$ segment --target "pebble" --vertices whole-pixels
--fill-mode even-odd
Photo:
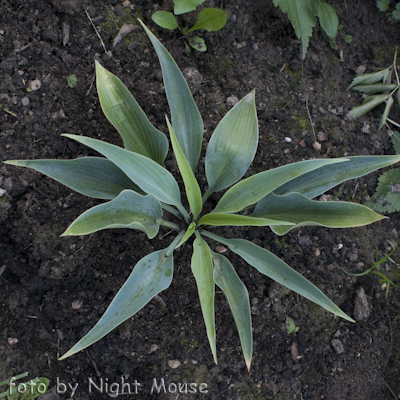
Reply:
[[[227,105],[232,107],[236,105],[239,101],[239,99],[235,96],[229,96],[226,100]]]
[[[313,143],[313,148],[316,150],[320,150],[322,146],[321,145],[320,143],[316,141],[316,142]]]
[[[306,147],[306,143],[304,139],[302,140],[301,140],[299,144],[300,144],[301,147],[305,148]]]
[[[22,98],[21,101],[22,105],[24,106],[28,106],[30,103],[30,101],[28,97],[26,96]]]
[[[285,142],[289,143],[293,141],[292,140],[290,137],[285,137]]]
[[[254,43],[252,46],[252,48],[254,51],[258,51],[259,49],[258,43]]]
[[[150,354],[156,352],[158,350],[159,346],[155,344],[152,344],[150,347],[149,352],[148,350],[148,354]]]
[[[323,131],[319,131],[321,132],[318,132],[317,137],[320,142],[322,142],[326,140],[326,137],[324,132]]]
[[[299,352],[297,342],[293,342],[292,346],[291,347],[291,354],[293,360],[294,358],[294,360],[299,358]]]
[[[0,197],[2,197],[6,192],[7,191],[1,188],[0,189]]]
[[[35,91],[41,88],[41,81],[37,79],[29,82],[29,87],[31,91]]]
[[[354,319],[357,321],[367,321],[370,315],[371,311],[367,298],[365,291],[361,286],[357,291],[357,296],[355,300],[355,304],[353,312]]]
[[[10,345],[14,345],[20,341],[16,338],[9,337],[8,340],[8,344]]]
[[[178,368],[181,364],[182,363],[178,360],[168,360],[168,366],[173,369],[174,369]]]
[[[344,352],[344,348],[343,344],[340,339],[332,339],[331,342],[331,344],[335,351],[338,355]]]
[[[222,253],[221,254],[226,252],[227,250],[225,247],[221,246],[216,246],[216,250],[218,253]]]
[[[72,304],[72,308],[76,310],[80,309],[83,305],[83,301],[80,299],[76,299],[74,300],[73,300]]]

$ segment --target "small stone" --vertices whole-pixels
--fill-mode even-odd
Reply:
[[[259,49],[258,43],[254,43],[252,46],[252,48],[254,51],[258,51]]]
[[[131,7],[132,4],[131,3],[129,0],[125,0],[122,2],[122,6],[126,8]]]
[[[320,150],[322,146],[321,145],[320,143],[316,141],[316,142],[313,143],[313,148],[318,151],[319,150]]]
[[[227,105],[232,107],[236,105],[239,101],[239,99],[235,96],[229,96],[226,100]]]
[[[355,71],[357,75],[362,75],[365,71],[366,70],[366,66],[364,65],[360,65]]]
[[[258,304],[259,300],[259,299],[255,297],[256,298],[252,298],[251,302],[253,306],[256,306]]]
[[[340,339],[332,339],[331,342],[331,344],[335,351],[338,355],[344,352],[344,349],[343,344]]]
[[[325,115],[326,113],[326,111],[321,107],[319,107],[318,110],[322,115]]]
[[[37,79],[36,80],[30,81],[29,84],[29,88],[31,91],[35,91],[41,88],[41,81]]]
[[[318,247],[315,251],[315,256],[318,257],[321,255],[321,252],[319,248]]]
[[[363,132],[361,133],[368,134],[370,133],[370,125],[365,121],[364,121],[361,131]]]
[[[299,355],[299,352],[297,342],[294,342],[291,347],[291,355],[293,360],[298,359]]]
[[[14,345],[20,341],[16,338],[9,337],[8,340],[8,344],[10,345]]]
[[[227,250],[225,247],[221,246],[216,246],[216,251],[219,253],[225,253]]]
[[[394,238],[397,238],[398,236],[398,231],[396,229],[392,229],[391,233]]]
[[[149,352],[148,350],[148,354],[151,354],[157,351],[159,347],[158,345],[154,344],[153,343],[150,347]]]
[[[317,137],[320,142],[322,142],[326,140],[326,137],[324,132],[320,131],[319,133],[318,131]]]
[[[304,236],[299,236],[298,241],[300,246],[311,246],[312,244],[312,242],[308,235],[302,235]]]
[[[361,286],[357,291],[357,296],[355,300],[355,304],[353,312],[354,318],[357,321],[367,321],[370,315],[371,311],[366,295],[364,290]]]
[[[7,191],[1,188],[0,189],[0,197],[2,197],[6,192]]]
[[[299,144],[300,144],[301,147],[305,148],[306,147],[306,143],[304,139],[302,140],[301,140]]]
[[[181,364],[182,363],[178,360],[168,360],[168,366],[173,369],[174,369],[178,368]]]
[[[80,309],[83,305],[83,301],[80,299],[76,299],[74,300],[73,300],[72,304],[72,308],[76,310]]]
[[[289,143],[293,141],[292,140],[290,137],[285,137],[285,142]]]
[[[29,98],[26,96],[22,98],[21,101],[22,105],[24,106],[28,106],[30,102]]]

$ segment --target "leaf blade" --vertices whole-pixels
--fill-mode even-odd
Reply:
[[[346,162],[347,158],[339,159],[320,159],[303,161],[286,165],[256,174],[239,182],[233,186],[223,195],[213,212],[224,212],[226,213],[237,212],[250,205],[256,203],[262,198],[279,187],[284,183],[289,181],[310,171],[321,168],[325,165],[330,165],[338,163]]]
[[[124,189],[130,189],[143,194],[142,190],[128,178],[124,172],[108,159],[97,157],[84,157],[71,160],[12,160],[4,161],[5,164],[20,166],[33,169],[44,174],[70,188],[86,196],[101,199],[111,200],[118,196]]]
[[[375,95],[371,96],[368,96],[364,101],[362,105],[354,107],[350,111],[347,115],[351,117],[357,118],[363,115],[369,111],[387,100],[391,96],[389,95]]]
[[[238,332],[244,357],[249,372],[250,370],[253,347],[252,324],[249,297],[247,289],[240,279],[232,265],[228,259],[222,255],[217,253],[211,252],[214,268],[214,273],[213,275],[215,284],[223,291],[232,312]]]
[[[197,225],[199,226],[203,225],[220,226],[258,226],[283,225],[292,225],[292,223],[290,222],[280,220],[263,218],[259,218],[250,216],[246,216],[234,214],[220,213],[215,213],[213,212],[202,216]]]
[[[169,287],[172,281],[173,269],[173,259],[172,255],[166,256],[166,250],[160,250],[150,254],[143,258],[138,262],[127,280],[118,292],[104,314],[90,332],[86,335],[58,360],[62,360],[88,347],[102,338],[116,327],[138,312],[142,308],[154,297],[159,293]]]
[[[193,172],[195,171],[200,156],[203,134],[203,122],[198,109],[186,81],[174,60],[170,54],[149,29],[139,20],[151,41],[156,51],[161,65],[163,76],[165,89],[170,109],[172,121],[172,125],[179,144]]]
[[[197,6],[204,2],[206,0],[173,0],[174,2],[174,13],[175,15],[179,15],[185,13],[196,10]]]
[[[328,4],[322,1],[321,0],[318,10],[318,16],[321,26],[327,35],[332,39],[336,37],[338,29],[339,23],[337,15],[334,9]]]
[[[193,219],[196,220],[201,212],[202,208],[202,197],[201,193],[200,188],[197,181],[183,152],[180,147],[176,137],[173,129],[167,116],[166,119],[174,152],[181,175],[183,179],[184,184],[188,200],[191,210],[193,214]]]
[[[223,28],[227,21],[227,13],[222,10],[214,8],[205,8],[200,11],[198,21],[188,30],[187,34],[195,30],[203,29],[210,32],[214,32],[219,30]]]
[[[114,145],[95,139],[87,137],[68,134],[63,134],[63,136],[73,139],[97,151],[106,157],[116,165],[136,184],[147,193],[154,195],[156,198],[165,203],[174,205],[181,209],[180,194],[179,187],[176,181],[169,172],[154,161],[140,154],[131,152]]]
[[[213,264],[210,250],[207,244],[201,237],[198,231],[195,231],[196,238],[193,244],[193,253],[191,263],[192,272],[195,278],[198,290],[203,316],[205,322],[207,334],[215,363],[217,365],[216,344],[215,317],[214,307],[215,287],[213,275]]]
[[[206,231],[202,231],[203,235],[207,236],[224,244],[241,257],[260,272],[265,275],[314,302],[324,308],[328,311],[349,321],[356,322],[342,311],[330,300],[324,295],[322,291],[296,271],[272,253],[267,250],[260,247],[249,241],[241,239],[226,239]]]
[[[224,189],[236,182],[243,176],[252,162],[257,148],[258,140],[258,128],[255,104],[255,93],[252,91],[230,110],[220,122],[213,133],[208,146],[205,159],[206,175],[209,186],[208,193]]]
[[[393,98],[391,95],[387,100],[385,108],[383,113],[381,119],[379,126],[379,128],[380,130],[385,123],[388,117],[392,106],[394,102]]]
[[[313,201],[298,193],[291,193],[281,196],[277,196],[272,193],[263,198],[257,205],[252,215],[256,217],[279,219],[291,222],[297,224],[294,226],[272,226],[271,228],[276,234],[283,235],[292,229],[304,226],[317,225],[332,228],[343,228],[361,226],[369,224],[385,218],[362,205],[348,202],[330,201]]]
[[[136,152],[150,158],[163,166],[168,150],[168,141],[165,135],[151,124],[146,115],[124,84],[114,75],[108,71],[96,60],[96,82],[100,103],[103,111],[106,117],[109,121],[117,130],[123,139],[125,148],[130,151]]]
[[[175,17],[173,13],[165,11],[157,11],[152,14],[152,20],[158,25],[163,28],[171,30],[178,28],[179,28],[179,26]]]
[[[391,69],[391,67],[388,68],[380,71],[378,71],[373,73],[369,73],[361,75],[356,76],[353,80],[351,84],[348,88],[349,89],[354,87],[355,86],[363,84],[364,85],[374,84],[380,81],[385,82]]]
[[[157,235],[159,228],[159,223],[155,222],[162,217],[162,209],[159,201],[153,195],[142,196],[130,190],[125,190],[116,198],[112,201],[95,206],[91,208],[82,214],[76,219],[72,223],[61,236],[71,236],[84,235],[106,229],[121,228],[137,229],[147,234],[148,238],[151,239]]]
[[[346,157],[349,161],[345,163],[341,163],[325,166],[300,176],[282,185],[275,190],[274,193],[280,195],[292,192],[297,192],[304,195],[309,198],[313,198],[329,190],[340,183],[363,176],[378,169],[389,166],[400,161],[400,156],[354,156]]]

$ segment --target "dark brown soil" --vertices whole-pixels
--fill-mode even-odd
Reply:
[[[152,251],[164,248],[172,241],[164,228],[152,242],[136,231],[105,231],[83,237],[59,237],[69,224],[86,209],[100,202],[80,195],[36,172],[0,163],[0,267],[4,266],[0,280],[0,370],[9,358],[8,377],[28,370],[31,376],[48,376],[54,399],[68,399],[72,393],[57,393],[57,382],[77,387],[72,399],[108,399],[93,386],[89,394],[90,378],[96,385],[122,382],[141,383],[137,393],[122,398],[209,399],[276,399],[383,400],[400,397],[399,288],[391,286],[387,299],[376,274],[357,278],[345,274],[338,266],[355,273],[367,268],[389,251],[387,239],[398,245],[399,214],[365,228],[332,230],[317,227],[303,228],[278,239],[266,228],[220,229],[222,236],[247,238],[272,251],[314,283],[352,317],[362,287],[371,314],[354,324],[331,316],[307,300],[273,283],[233,254],[228,255],[248,289],[251,298],[254,335],[254,355],[250,375],[246,370],[234,321],[222,293],[216,295],[217,342],[219,365],[215,365],[209,348],[195,283],[190,270],[190,245],[176,252],[174,281],[169,289],[98,343],[64,361],[56,361],[96,323],[139,259]],[[203,5],[223,8],[229,15],[227,26],[218,33],[202,33],[209,51],[187,55],[180,34],[161,30],[150,19],[155,9],[172,9],[170,2],[135,0],[132,9],[124,8],[119,0],[63,0],[6,0],[0,2],[0,159],[75,158],[93,152],[59,135],[63,133],[81,134],[121,145],[119,136],[102,114],[94,83],[94,58],[123,80],[156,127],[166,132],[164,116],[168,109],[156,54],[141,28],[128,35],[115,49],[111,44],[123,22],[134,23],[139,16],[157,34],[182,69],[195,68],[203,80],[190,83],[206,127],[204,149],[216,124],[228,110],[227,97],[240,98],[255,88],[260,130],[259,150],[248,174],[313,157],[394,153],[386,131],[377,129],[382,107],[353,122],[345,118],[347,111],[362,101],[361,94],[346,90],[360,65],[365,65],[368,72],[389,66],[400,37],[399,25],[378,11],[374,1],[329,1],[337,10],[340,22],[354,39],[350,44],[339,39],[344,59],[327,44],[326,35],[316,26],[306,59],[302,62],[300,45],[287,18],[267,0],[255,0],[251,2],[208,0]],[[374,192],[379,172],[346,184],[339,198],[364,204]],[[381,271],[399,284],[399,256],[397,248],[390,261],[381,265]],[[306,98],[316,133],[324,133],[320,151],[313,149],[313,135],[307,113]],[[177,384],[197,384],[195,394],[173,393]],[[106,55],[84,10],[92,17],[112,58]],[[289,315],[300,329],[294,336],[286,333],[285,317]],[[154,378],[159,385],[163,377],[168,394],[150,394]],[[28,92],[29,83],[37,78],[41,83],[40,89]],[[340,340],[344,351],[337,355],[331,340]],[[66,77],[75,74],[79,84],[69,88]],[[175,162],[170,154],[166,166],[176,173]],[[202,164],[199,169],[201,189],[206,188]],[[208,394],[199,393],[201,383],[207,384]],[[181,362],[177,369],[171,368],[171,359]],[[17,344],[9,345],[9,338],[19,339]]]

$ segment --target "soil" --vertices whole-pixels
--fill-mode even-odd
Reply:
[[[131,384],[139,382],[138,392],[121,398],[148,399],[322,399],[383,400],[400,397],[400,348],[399,287],[391,285],[387,299],[378,275],[350,276],[337,267],[358,274],[390,251],[389,239],[397,249],[379,270],[400,285],[398,238],[399,214],[363,228],[329,230],[318,227],[300,228],[278,239],[269,229],[253,228],[217,229],[222,236],[246,238],[270,250],[318,286],[349,315],[358,316],[355,324],[334,317],[312,303],[272,282],[232,253],[227,254],[250,293],[254,335],[254,354],[250,374],[246,370],[234,321],[222,293],[216,295],[218,366],[213,363],[190,264],[191,253],[189,244],[175,253],[175,275],[171,287],[99,342],[62,362],[57,360],[97,322],[136,264],[145,254],[167,247],[172,239],[164,227],[153,241],[137,231],[109,230],[82,237],[59,237],[76,216],[100,201],[83,196],[34,171],[2,164],[0,168],[0,336],[0,369],[10,360],[4,379],[25,372],[50,378],[50,399],[107,399],[122,379]],[[74,158],[95,153],[59,134],[66,133],[85,135],[121,145],[120,137],[102,114],[94,82],[94,58],[125,82],[156,128],[166,132],[164,115],[168,110],[157,56],[143,30],[137,28],[113,48],[112,42],[123,23],[135,23],[138,16],[157,34],[182,70],[192,68],[189,82],[206,127],[203,154],[213,129],[229,109],[232,95],[239,99],[255,88],[260,132],[259,149],[248,174],[313,157],[395,154],[386,130],[377,130],[383,105],[357,120],[348,120],[346,113],[363,100],[359,93],[346,90],[361,65],[369,72],[390,66],[400,38],[399,24],[377,10],[374,1],[330,1],[353,42],[338,40],[342,56],[328,45],[326,36],[317,24],[304,62],[301,58],[301,47],[287,18],[268,0],[256,0],[249,2],[208,0],[202,5],[221,8],[228,12],[228,23],[220,32],[201,32],[209,50],[188,54],[178,31],[169,32],[154,25],[150,15],[157,9],[172,10],[172,2],[137,0],[130,5],[116,0],[62,0],[5,0],[0,7],[0,159]],[[330,191],[341,199],[364,203],[374,192],[380,171]],[[299,328],[297,334],[288,334],[284,323],[289,315]],[[155,378],[159,386],[164,378],[166,393],[150,393]],[[85,10],[94,22],[111,57],[106,54]],[[315,150],[308,110],[321,147]],[[166,166],[179,178],[174,159],[169,155]],[[179,384],[195,387],[196,393],[179,393]],[[202,190],[206,187],[202,160],[198,173]],[[193,23],[194,13],[179,18],[183,24]],[[78,85],[68,84],[67,78],[75,73]],[[41,87],[28,90],[33,80],[40,80]],[[103,394],[90,383],[90,379],[98,388],[103,380]]]

